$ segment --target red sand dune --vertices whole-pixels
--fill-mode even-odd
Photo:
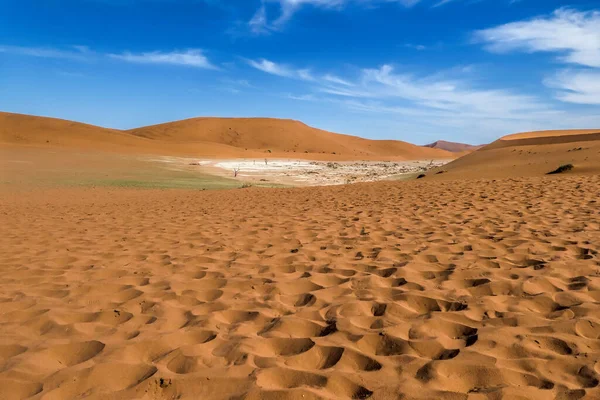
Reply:
[[[472,153],[453,161],[442,168],[447,173],[435,175],[440,170],[429,173],[437,178],[451,179],[462,178],[494,178],[544,175],[562,165],[571,164],[575,167],[571,173],[600,173],[600,129],[595,130],[574,130],[530,132],[506,136]]]
[[[347,160],[366,159],[394,159],[398,160],[440,158],[455,158],[453,154],[442,150],[425,148],[401,141],[383,140],[369,140],[353,136],[337,134],[310,127],[298,121],[260,118],[197,118],[124,131],[99,127],[65,120],[6,113],[0,113],[0,144],[18,145],[53,146],[90,150],[172,155],[191,155],[220,158],[241,157],[274,157]]]

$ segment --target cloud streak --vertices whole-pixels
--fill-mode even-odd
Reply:
[[[557,89],[556,98],[564,102],[579,104],[596,105],[600,105],[600,71],[596,70],[581,70],[579,71],[565,70],[558,73],[554,77],[548,78],[545,82],[546,86]]]
[[[495,27],[478,31],[473,35],[476,41],[484,43],[489,51],[502,53],[515,51],[534,52],[548,52],[561,54],[559,60],[567,63],[591,67],[600,67],[600,11],[578,11],[566,8],[562,8],[555,11],[550,15],[523,21],[513,22]]]
[[[137,53],[125,52],[121,54],[109,54],[108,57],[131,63],[148,64],[163,64],[216,70],[218,68],[210,62],[200,49],[192,49],[184,51],[164,52],[153,52]]]
[[[263,72],[281,77],[289,78],[307,81],[312,81],[315,79],[312,75],[309,69],[298,69],[294,68],[265,59],[260,59],[258,60],[246,60],[249,65],[254,68]]]
[[[309,6],[322,9],[342,10],[351,3],[367,6],[372,6],[377,4],[392,3],[396,3],[408,8],[418,4],[422,0],[262,0],[262,4],[257,10],[248,23],[250,31],[255,34],[264,34],[276,31],[281,30],[302,7]],[[279,15],[275,18],[269,21],[267,14],[267,4],[276,4]]]
[[[555,97],[559,101],[578,104],[600,105],[600,11],[579,11],[567,8],[560,8],[547,16],[537,17],[529,20],[513,22],[488,29],[478,31],[474,34],[475,40],[484,43],[487,50],[498,53],[515,52],[525,52],[530,53],[541,52],[558,54],[557,61],[573,65],[575,69],[566,69],[558,72],[544,81],[545,86],[556,90]]]
[[[85,46],[71,46],[63,49],[59,48],[39,47],[9,46],[0,45],[0,53],[31,57],[55,59],[61,59],[73,61],[96,61],[104,58],[108,58],[130,63],[145,64],[158,64],[178,66],[184,66],[196,68],[218,70],[219,68],[210,62],[200,49],[191,49],[184,51],[163,52],[157,51],[151,52],[135,53],[129,52],[105,54],[96,52],[91,50]]]
[[[342,107],[355,112],[384,114],[404,123],[427,125],[429,130],[461,129],[468,135],[478,136],[485,132],[489,139],[511,132],[559,127],[567,128],[569,123],[580,126],[585,121],[600,121],[583,114],[568,112],[558,107],[558,103],[546,101],[534,96],[503,88],[484,88],[472,85],[470,69],[455,69],[421,77],[407,72],[398,72],[391,64],[373,68],[365,68],[351,78],[328,74],[313,74],[313,81],[307,81],[303,93],[284,94],[286,98],[295,100],[321,102]],[[568,101],[589,103],[600,88],[586,89],[593,76],[584,76],[575,82],[566,80],[556,81],[570,97]],[[279,64],[270,60],[269,64],[261,64],[259,69],[271,74],[286,78],[297,79],[294,67],[288,65],[282,70]],[[448,78],[449,74],[455,78]]]
[[[86,46],[71,46],[64,49],[40,47],[7,46],[0,45],[0,53],[14,54],[17,55],[41,58],[62,59],[77,61],[86,61],[94,54]]]

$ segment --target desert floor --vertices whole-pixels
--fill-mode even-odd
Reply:
[[[559,399],[600,398],[600,205],[600,175],[571,175],[497,180],[383,182],[319,188],[252,188],[217,191],[140,189],[105,187],[47,187],[3,182],[0,186],[0,272],[0,398],[5,399],[321,399]]]
[[[30,187],[119,187],[177,189],[227,189],[251,186],[266,187],[283,187],[337,185],[349,183],[414,179],[420,174],[448,163],[450,159],[400,161],[312,161],[293,159],[233,159],[221,158],[205,159],[201,158],[96,152],[67,149],[45,149],[38,147],[8,146],[0,149],[0,184]],[[234,177],[234,170],[239,172]]]

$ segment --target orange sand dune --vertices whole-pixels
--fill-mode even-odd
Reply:
[[[438,179],[475,178],[493,178],[543,175],[565,164],[571,164],[575,167],[570,173],[600,173],[600,129],[596,130],[577,130],[530,132],[506,136],[472,153],[453,161],[442,168],[445,173],[441,174],[436,174],[439,170],[430,172],[428,177]]]
[[[219,143],[239,148],[259,150],[269,150],[273,152],[300,153],[322,153],[346,155],[351,157],[400,156],[406,159],[448,157],[448,153],[444,151],[423,150],[421,147],[404,142],[388,140],[369,140],[353,136],[337,134],[313,128],[299,121],[267,118],[196,118],[135,129],[128,132],[137,136],[175,142],[204,142]]]
[[[473,145],[461,143],[444,141],[445,140],[438,140],[438,141],[422,146],[425,147],[434,148],[449,151],[455,153],[467,154],[480,148],[484,145]]]
[[[0,250],[0,399],[66,399],[355,400],[600,399],[600,213],[600,176],[568,176],[445,182],[423,180],[301,189],[242,189],[209,192],[172,190],[66,189],[0,192]]]
[[[500,140],[508,140],[538,138],[544,138],[560,136],[565,136],[582,135],[600,133],[600,129],[581,129],[577,130],[554,130],[538,131],[519,133],[505,136]]]
[[[93,126],[65,120],[6,113],[0,113],[0,145],[21,145],[50,146],[80,149],[172,155],[190,155],[219,158],[256,157],[274,157],[341,160],[372,159],[391,159],[402,160],[415,159],[454,158],[454,154],[441,150],[424,148],[401,141],[379,141],[332,133],[310,127],[297,121],[272,119],[199,118],[124,131]]]

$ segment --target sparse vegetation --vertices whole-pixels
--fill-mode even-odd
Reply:
[[[421,179],[426,177],[426,175],[424,174],[419,174],[416,179]]]
[[[552,171],[547,173],[547,175],[558,174],[566,172],[571,170],[575,167],[571,164],[565,164],[558,167],[558,168]]]

